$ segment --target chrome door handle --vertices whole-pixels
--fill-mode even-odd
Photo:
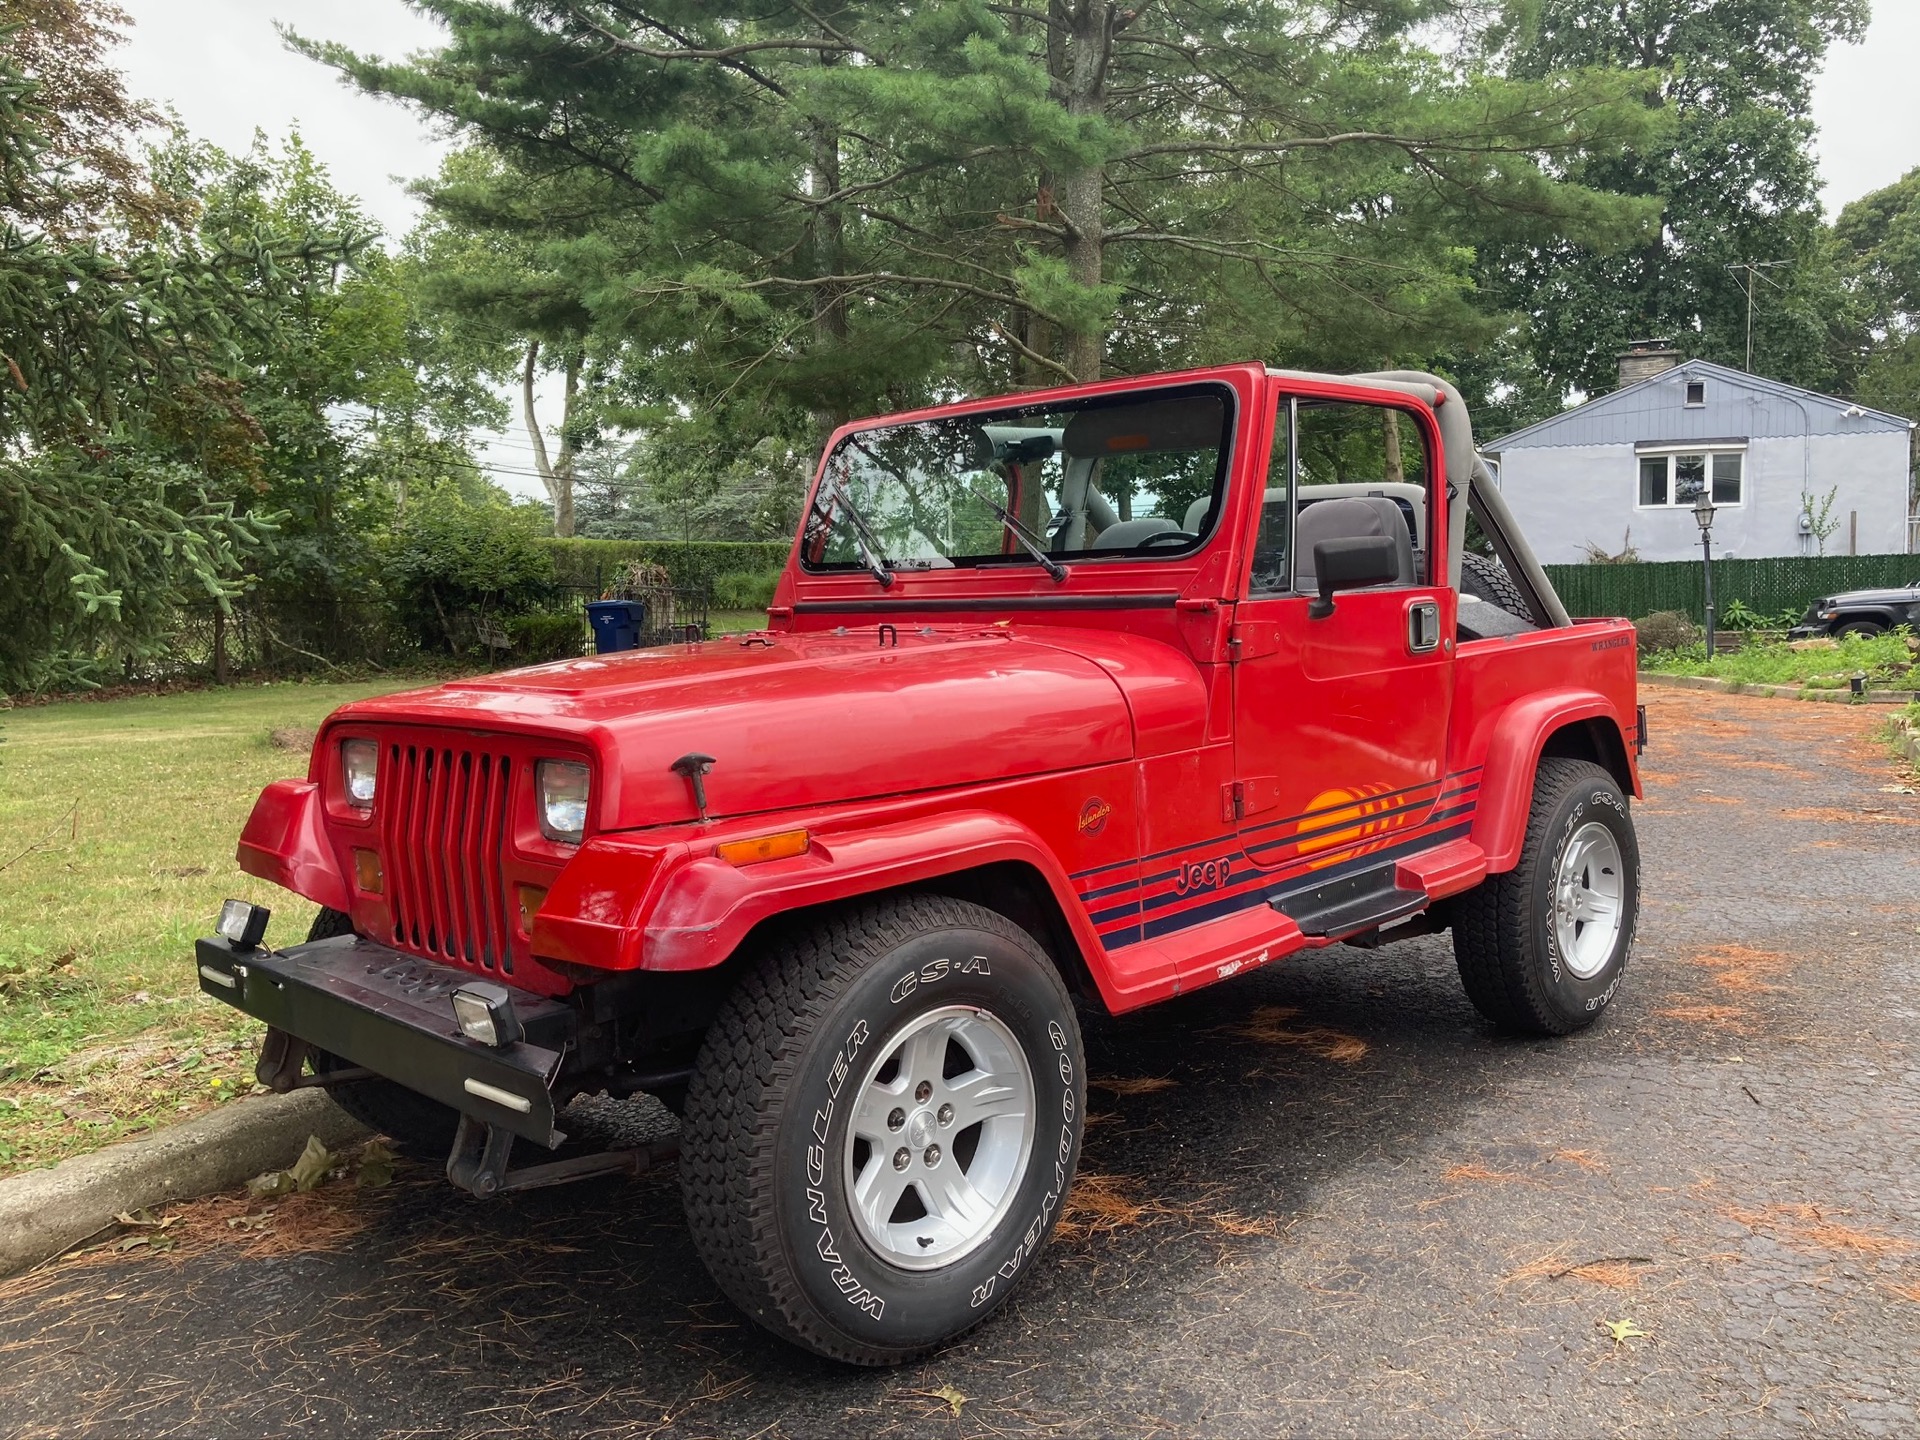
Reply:
[[[1411,654],[1429,653],[1438,649],[1440,644],[1439,608],[1436,601],[1424,600],[1413,603],[1408,609],[1408,649]]]

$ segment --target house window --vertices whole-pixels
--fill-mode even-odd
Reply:
[[[1695,380],[1686,382],[1684,403],[1686,407],[1693,408],[1703,407],[1705,403],[1705,390],[1704,381]]]
[[[1710,490],[1714,505],[1740,505],[1744,498],[1744,455],[1741,451],[1717,450],[1640,455],[1638,504],[1642,508],[1685,508],[1692,507],[1701,494]]]

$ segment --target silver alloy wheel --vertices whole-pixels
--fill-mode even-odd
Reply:
[[[1603,970],[1614,952],[1624,918],[1623,865],[1619,842],[1608,826],[1591,820],[1569,837],[1555,868],[1553,890],[1553,919],[1560,957],[1568,972],[1581,981],[1591,979]]]
[[[1035,1129],[1035,1085],[1027,1057],[1011,1030],[990,1012],[973,1006],[948,1006],[920,1015],[893,1038],[852,1093],[853,1109],[846,1140],[844,1166],[849,1205],[861,1237],[882,1259],[903,1269],[926,1271],[953,1264],[986,1241],[1010,1208],[1030,1163]]]

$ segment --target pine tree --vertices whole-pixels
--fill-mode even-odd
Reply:
[[[395,63],[297,41],[371,92],[402,98],[495,154],[502,168],[490,186],[446,180],[425,190],[436,209],[528,252],[520,306],[536,301],[599,342],[595,391],[662,425],[732,406],[768,425],[821,430],[851,415],[971,389],[1050,383],[1201,360],[1389,361],[1476,339],[1488,326],[1472,303],[1472,247],[1485,237],[1543,243],[1567,230],[1598,246],[1636,235],[1647,207],[1548,175],[1655,134],[1658,122],[1617,76],[1581,71],[1516,81],[1442,62],[1409,38],[1432,5],[1199,0],[1129,6],[1106,0],[710,3],[706,0],[420,0],[449,30],[441,51]]]

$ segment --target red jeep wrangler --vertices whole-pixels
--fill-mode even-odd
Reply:
[[[895,1363],[951,1339],[1001,1306],[1043,1247],[1076,1170],[1087,1084],[1075,1000],[1123,1013],[1338,941],[1363,948],[1449,928],[1467,995],[1496,1024],[1558,1035],[1591,1023],[1621,983],[1637,908],[1635,633],[1624,620],[1570,622],[1479,462],[1459,393],[1429,374],[1311,375],[1240,365],[958,404],[846,426],[831,438],[765,631],[489,675],[342,707],[319,732],[307,776],[265,790],[239,842],[240,865],[325,907],[306,944],[263,947],[264,910],[232,901],[196,954],[203,990],[269,1025],[259,1073],[274,1089],[324,1083],[347,1111],[412,1148],[447,1154],[451,1181],[480,1196],[645,1164],[646,1153],[613,1151],[514,1167],[514,1145],[558,1146],[560,1108],[577,1095],[654,1093],[682,1115],[679,1164],[691,1236],[722,1289],[751,1317],[793,1342],[847,1362]]]

